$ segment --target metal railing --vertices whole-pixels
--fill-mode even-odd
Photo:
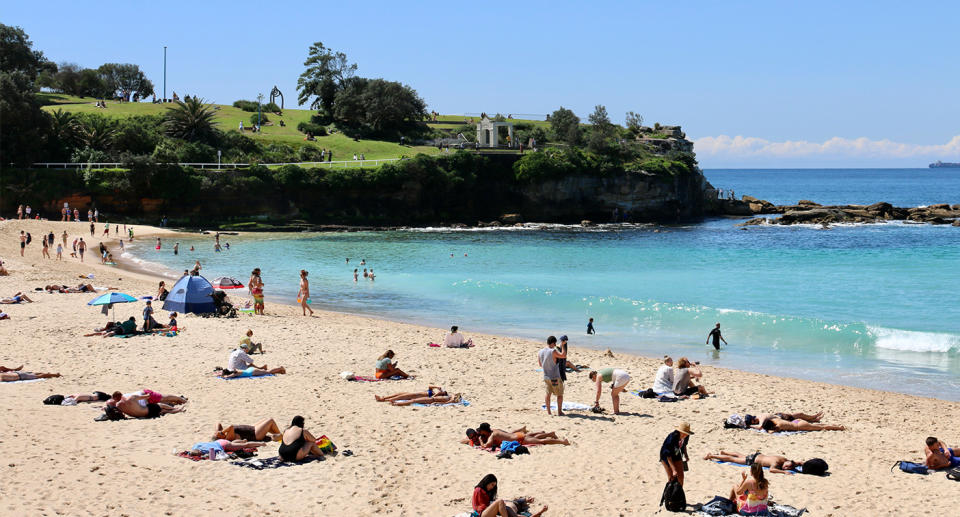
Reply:
[[[270,167],[289,165],[349,168],[354,167],[361,168],[367,166],[377,167],[383,163],[402,160],[399,158],[387,158],[383,159],[347,160],[333,161],[290,162],[274,163],[263,163],[258,165]],[[89,169],[120,168],[126,164],[117,162],[89,162],[79,163],[57,162],[39,162],[33,163],[34,167],[65,169],[78,169],[85,168]],[[171,164],[159,164],[163,165],[174,165],[196,167],[203,169],[237,169],[251,167],[250,163],[199,163],[186,162]]]

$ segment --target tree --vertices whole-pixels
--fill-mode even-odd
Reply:
[[[614,126],[610,120],[605,106],[596,104],[594,112],[587,118],[592,125],[588,144],[589,150],[596,152],[605,152],[609,150],[614,133]]]
[[[350,78],[336,97],[334,117],[337,122],[357,132],[370,136],[391,136],[416,129],[418,122],[426,118],[426,104],[410,86],[397,82],[380,79]]]
[[[579,127],[580,119],[570,110],[561,107],[550,115],[550,122],[555,140],[565,142],[570,145],[577,145],[581,139],[581,132]]]
[[[75,133],[77,142],[79,148],[91,149],[99,151],[108,151],[113,148],[114,140],[118,130],[118,125],[116,120],[97,114],[86,114],[86,116],[78,120]]]
[[[35,81],[40,72],[44,70],[47,62],[40,51],[34,51],[28,36],[21,28],[0,24],[0,122],[0,167],[13,163],[18,164],[27,164],[38,158],[45,149],[49,124],[49,116],[41,110],[40,102],[35,94],[37,87]]]
[[[318,41],[311,46],[308,52],[308,57],[304,63],[307,68],[300,76],[297,83],[298,97],[298,104],[303,105],[310,101],[310,108],[320,110],[329,115],[333,114],[335,99],[338,92],[343,88],[344,82],[353,77],[357,69],[357,65],[348,63],[347,56],[341,52],[335,52]]]
[[[631,133],[635,135],[639,133],[644,121],[643,117],[639,114],[632,111],[626,113],[625,121],[627,128]]]
[[[107,63],[100,66],[97,70],[105,86],[112,94],[129,100],[130,96],[136,93],[141,99],[154,93],[154,85],[140,69],[138,65],[127,63],[123,64],[117,63]]]
[[[185,101],[178,101],[168,109],[165,115],[164,127],[166,134],[173,137],[195,142],[209,142],[213,141],[217,133],[214,123],[215,112],[212,106],[208,104],[204,104],[203,100],[196,97],[192,97]]]

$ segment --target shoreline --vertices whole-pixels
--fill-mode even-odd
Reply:
[[[770,376],[770,377],[825,384],[831,386],[872,391],[878,393],[887,393],[947,402],[960,402],[960,401],[921,394],[875,388],[859,385],[830,382],[821,378],[808,378],[774,374],[767,370],[750,370],[728,365],[702,364],[705,366],[730,372]],[[416,316],[386,315],[363,311],[339,310],[332,304],[320,303],[313,310],[333,315],[344,315],[434,329],[438,332],[445,332],[444,328],[431,318],[424,316]],[[117,259],[118,268],[152,277],[156,280],[175,281],[180,278],[176,272],[161,264],[144,260],[137,262],[128,259],[122,262]],[[591,345],[573,335],[577,343],[571,347],[599,352],[611,351],[620,354],[625,354],[644,360],[659,361],[661,357],[643,353],[620,345]],[[537,341],[536,337],[520,333],[505,332],[480,325],[469,333],[496,336],[506,339],[530,341]],[[285,301],[287,297],[276,295],[265,297],[266,303],[297,309],[300,305],[292,301]],[[252,300],[242,289],[243,293],[226,292],[232,299],[245,301]],[[240,235],[254,238],[258,232],[241,232]],[[144,237],[152,238],[164,234],[146,233]],[[145,264],[156,265],[160,270],[150,268]],[[244,283],[245,279],[237,279]]]
[[[132,295],[155,294],[156,276],[65,258],[62,263],[41,258],[35,243],[21,259],[15,236],[24,226],[35,235],[63,224],[0,222],[0,251],[11,276],[0,277],[0,295],[26,290],[36,303],[3,306],[12,319],[0,322],[7,346],[0,350],[0,364],[63,373],[61,378],[26,384],[4,383],[0,409],[12,416],[0,422],[0,454],[5,457],[8,494],[1,506],[9,513],[180,515],[295,513],[382,515],[452,515],[469,510],[472,487],[488,472],[498,475],[503,497],[532,496],[550,506],[549,515],[654,515],[666,479],[657,458],[661,440],[682,420],[693,427],[685,492],[691,505],[725,493],[745,470],[700,459],[707,453],[722,450],[785,455],[793,459],[823,458],[830,464],[831,477],[769,475],[773,500],[825,516],[872,516],[915,504],[915,493],[950,491],[956,486],[941,473],[918,477],[889,470],[895,460],[923,461],[922,442],[929,434],[954,443],[960,423],[960,403],[704,366],[704,384],[715,396],[669,404],[623,394],[621,416],[577,412],[551,417],[541,410],[544,388],[535,357],[542,341],[470,333],[477,347],[463,350],[426,347],[443,336],[442,329],[326,311],[305,319],[294,306],[271,303],[267,316],[227,319],[181,316],[184,332],[177,337],[140,336],[129,339],[79,337],[86,329],[103,324],[101,312],[85,305],[91,295],[33,293],[32,288],[49,283],[76,283],[78,274],[95,273],[95,285],[117,286]],[[252,471],[222,462],[189,462],[170,453],[207,439],[215,424],[251,424],[270,416],[284,429],[293,415],[304,415],[309,429],[355,454],[277,470]],[[96,405],[44,406],[40,402],[50,394],[93,390],[128,392],[143,388],[189,397],[185,412],[156,419],[95,422]],[[507,460],[459,444],[465,428],[482,422],[508,430],[522,426],[553,431],[573,444],[533,447],[530,454]],[[722,422],[730,413],[823,410],[825,423],[848,425],[848,430],[780,436],[723,428]],[[288,369],[288,374],[256,380],[220,381],[211,375],[249,327],[268,352],[253,359]],[[660,362],[630,353],[606,354],[577,346],[571,350],[575,363],[623,368],[633,376],[629,389],[646,389]],[[379,405],[372,396],[423,389],[426,384],[439,385],[470,400],[470,406],[409,408]],[[388,348],[395,350],[401,367],[418,378],[412,382],[349,383],[338,376],[344,370],[370,376],[374,360]],[[591,404],[596,388],[584,373],[570,373],[564,400]],[[947,515],[954,509],[949,497],[924,501],[926,511]],[[116,316],[139,315],[142,303],[117,305]],[[63,450],[63,440],[82,436],[83,446]],[[604,385],[600,403],[610,410],[610,390]],[[275,443],[261,451],[262,458],[277,455]],[[558,491],[556,479],[575,476]]]

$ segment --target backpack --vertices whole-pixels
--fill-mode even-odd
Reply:
[[[700,509],[701,512],[711,516],[724,516],[737,514],[737,508],[733,501],[720,496],[715,496],[711,501],[703,505]]]
[[[60,405],[63,401],[65,397],[62,395],[52,395],[43,400],[43,404],[48,405]]]
[[[892,468],[891,466],[891,472],[893,468],[899,466],[900,470],[907,473],[920,474],[924,475],[928,474],[928,468],[926,465],[914,463],[906,461],[897,461]]]
[[[947,472],[946,477],[951,480],[960,481],[960,467],[955,467]]]
[[[685,494],[681,485],[675,480],[670,480],[665,486],[660,503],[660,506],[664,506],[669,512],[680,512],[685,510],[686,504]]]

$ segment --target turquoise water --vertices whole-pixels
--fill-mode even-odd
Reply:
[[[589,230],[559,226],[502,230],[427,229],[391,232],[278,235],[239,238],[224,235],[232,250],[214,254],[212,237],[183,236],[180,257],[173,257],[170,241],[157,253],[150,241],[127,247],[139,258],[179,272],[201,259],[207,279],[226,273],[246,282],[252,267],[262,268],[267,302],[293,302],[301,267],[310,271],[314,306],[440,326],[459,325],[468,333],[480,331],[541,339],[550,334],[570,334],[572,345],[627,350],[651,356],[686,355],[703,363],[787,376],[960,400],[960,305],[954,303],[960,272],[960,228],[907,224],[853,225],[824,230],[808,227],[738,229],[735,220],[719,219],[683,226],[613,226]],[[888,201],[901,205],[960,201],[960,174],[919,176],[912,170],[832,171],[706,171],[713,184],[781,202],[806,198],[830,203]],[[729,347],[717,353],[703,342],[714,322],[721,322]],[[365,258],[378,280],[353,282],[352,271]],[[599,334],[587,337],[584,326],[592,316]],[[654,372],[634,372],[639,378],[652,377]]]

